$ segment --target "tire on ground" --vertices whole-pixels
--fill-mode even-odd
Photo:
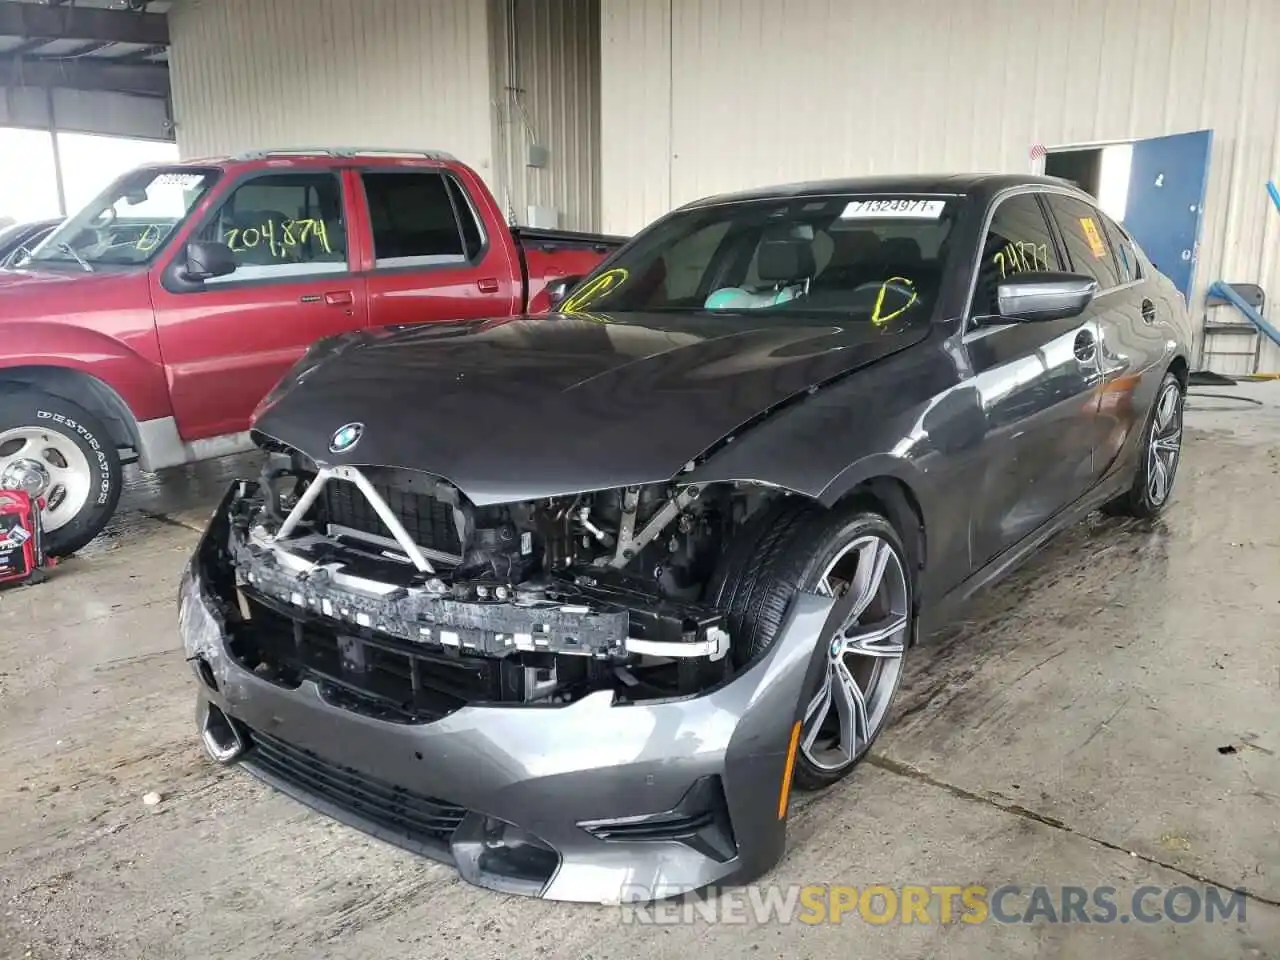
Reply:
[[[1164,500],[1158,504],[1152,502],[1149,490],[1149,475],[1150,465],[1149,448],[1156,422],[1157,409],[1160,400],[1171,382],[1178,384],[1180,392],[1178,415],[1180,429],[1186,390],[1179,377],[1170,370],[1164,376],[1157,390],[1149,412],[1143,426],[1143,431],[1133,483],[1129,489],[1103,506],[1101,511],[1109,516],[1151,519],[1162,513],[1171,498],[1177,463],[1174,474],[1169,478],[1169,488]]]
[[[901,537],[890,521],[866,503],[853,501],[828,511],[797,497],[787,497],[765,510],[738,533],[728,547],[706,592],[709,602],[726,613],[733,646],[731,653],[736,667],[742,667],[768,650],[778,635],[796,591],[812,590],[838,549],[860,535],[874,533],[895,547],[905,570],[911,570]],[[834,774],[810,764],[802,754],[796,757],[795,783],[798,788],[814,791],[846,777],[865,757],[876,737],[871,737],[852,764]],[[906,636],[913,639],[916,627],[911,623]],[[908,573],[908,590],[915,589]]]
[[[89,470],[88,493],[83,507],[66,523],[45,534],[45,547],[50,556],[65,556],[78,550],[97,536],[112,516],[118,502],[123,482],[122,469],[115,443],[99,419],[74,402],[30,387],[16,390],[0,390],[0,435],[15,428],[32,427],[67,438],[84,454]]]

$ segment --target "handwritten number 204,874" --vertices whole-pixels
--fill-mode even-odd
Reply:
[[[308,219],[281,221],[278,237],[275,222],[268,221],[256,227],[227,228],[227,243],[232,250],[238,252],[255,248],[263,244],[267,245],[272,256],[283,257],[288,250],[306,243],[314,236],[325,253],[332,253],[324,221],[312,218]]]

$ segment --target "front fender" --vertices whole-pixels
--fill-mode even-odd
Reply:
[[[59,322],[39,320],[5,320],[0,327],[0,382],[9,370],[15,379],[23,380],[20,372],[34,368],[49,368],[72,371],[91,377],[116,393],[137,421],[172,416],[163,367],[127,342],[94,330]]]

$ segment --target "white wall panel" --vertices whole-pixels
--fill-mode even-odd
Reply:
[[[526,208],[533,204],[558,210],[561,229],[598,230],[600,194],[600,93],[599,0],[491,0],[491,10],[495,104],[495,179],[503,208],[511,208],[518,222],[527,222]],[[534,144],[547,149],[549,162],[543,168],[528,166],[529,147]]]
[[[629,234],[671,208],[671,169],[672,165],[671,110],[672,80],[670,30],[670,0],[601,0],[601,135],[602,191],[601,230]]]
[[[1258,282],[1280,303],[1280,214],[1269,203],[1263,184],[1280,173],[1280,6],[1276,0],[1075,0],[1067,3],[1024,0],[602,0],[604,227],[631,232],[674,205],[721,190],[830,176],[967,170],[1029,172],[1031,144],[1062,145],[1133,139],[1211,127],[1215,141],[1193,306],[1199,315],[1203,286],[1216,279]],[[1261,369],[1280,371],[1280,348],[1266,347]]]
[[[436,148],[452,152],[487,178],[493,173],[487,0],[181,0],[170,12],[172,86],[178,144],[184,156],[207,156],[258,147],[337,145]]]

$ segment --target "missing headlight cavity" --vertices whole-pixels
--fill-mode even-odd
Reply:
[[[730,624],[708,597],[726,542],[778,492],[743,484],[696,486],[667,483],[478,508],[454,487],[425,473],[385,468],[316,470],[313,464],[277,451],[273,453],[258,484],[248,484],[231,506],[226,561],[234,574],[234,596],[225,596],[232,656],[260,676],[289,687],[313,680],[331,702],[378,717],[410,723],[430,721],[470,703],[566,704],[604,690],[623,703],[698,694],[729,679],[735,665]]]

